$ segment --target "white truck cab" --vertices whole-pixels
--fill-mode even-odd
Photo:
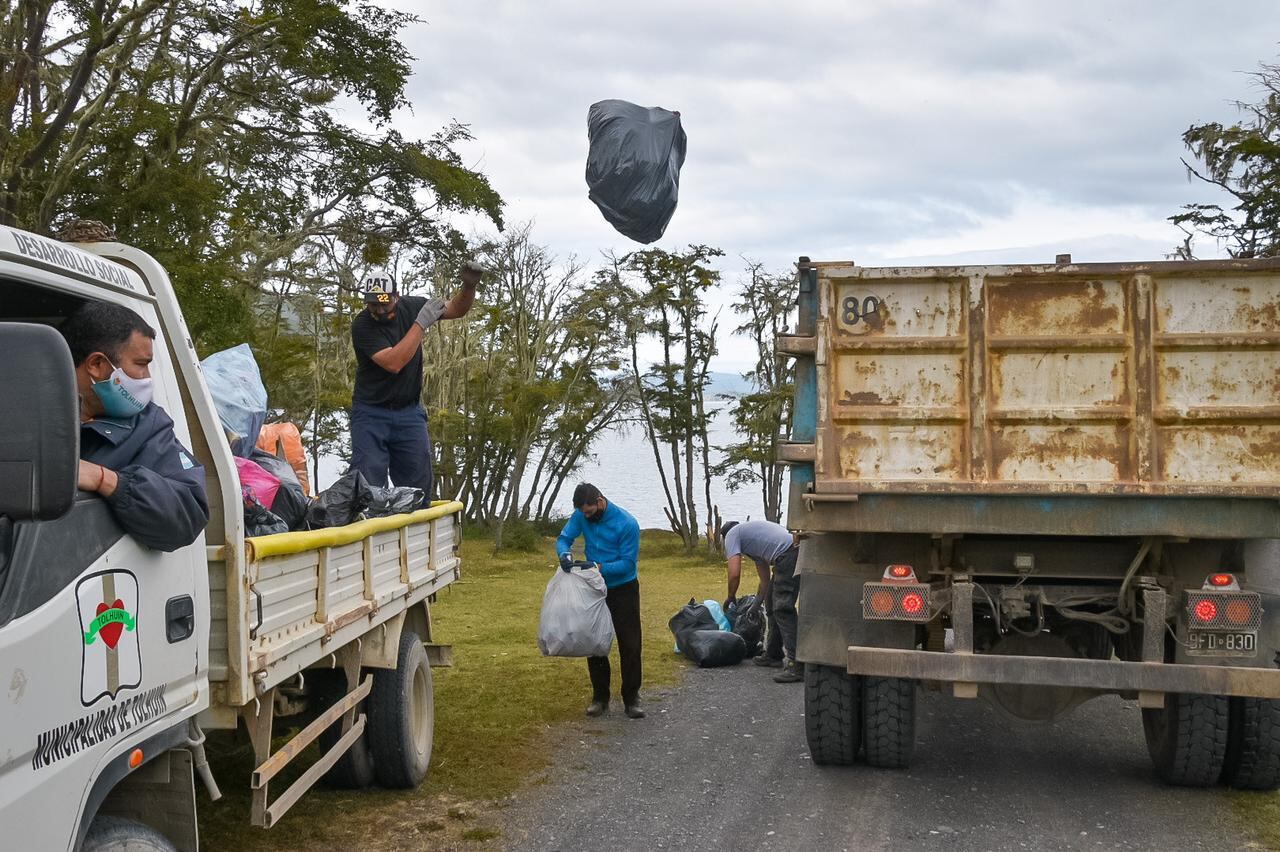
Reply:
[[[232,727],[243,722],[252,735],[260,763],[252,778],[255,824],[268,827],[318,778],[327,773],[352,785],[412,786],[423,779],[431,755],[431,665],[448,663],[449,648],[430,644],[429,598],[457,577],[457,502],[332,530],[292,533],[245,540],[238,478],[167,274],[151,257],[112,241],[79,247],[0,226],[0,831],[26,849],[122,848],[125,841],[145,838],[158,848],[197,849],[196,777],[216,799],[218,790],[204,761],[202,727]],[[69,350],[56,329],[61,321],[86,300],[108,300],[131,308],[157,331],[153,360],[154,402],[172,417],[177,438],[205,468],[211,523],[191,545],[167,554],[151,550],[124,533],[103,498],[76,490],[79,449],[79,405]],[[320,739],[325,755],[274,803],[268,797],[269,780],[313,739]],[[287,750],[271,753],[275,718],[305,726]],[[365,724],[384,725],[379,740],[401,749],[380,763]],[[408,709],[370,720],[375,703],[389,709],[397,700]]]

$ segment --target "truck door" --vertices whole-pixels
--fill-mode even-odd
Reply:
[[[73,842],[83,808],[94,804],[94,785],[107,762],[195,714],[201,695],[200,637],[208,627],[197,623],[197,615],[207,618],[203,534],[192,545],[170,554],[151,550],[124,533],[104,498],[82,492],[68,514],[54,521],[13,523],[0,519],[0,739],[0,826],[21,827],[24,848],[66,848]],[[110,292],[84,292],[86,285],[24,271],[24,281],[7,280],[0,263],[0,321],[13,321],[27,304],[34,318],[57,324],[56,312],[73,308],[88,297],[118,299],[159,329],[151,302]],[[173,416],[180,441],[187,445],[186,427],[166,346],[157,338],[152,368],[156,402]],[[20,418],[6,417],[20,428],[41,428]],[[47,289],[32,283],[30,277],[49,278]]]

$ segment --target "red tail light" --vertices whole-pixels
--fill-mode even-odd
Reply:
[[[1206,586],[1221,588],[1229,587],[1237,585],[1234,575],[1227,573],[1218,573],[1208,576]]]
[[[882,582],[868,582],[863,585],[863,619],[874,620],[890,620],[924,622],[930,619],[930,586],[912,581],[894,580],[887,580]]]
[[[1202,599],[1196,603],[1193,609],[1193,614],[1197,620],[1206,623],[1212,622],[1218,616],[1218,607],[1216,603],[1207,599]]]
[[[884,581],[892,581],[915,582],[916,576],[913,567],[905,564],[894,564],[887,567],[884,574]]]
[[[882,590],[874,592],[870,595],[870,605],[873,612],[879,616],[888,616],[893,612],[895,602],[892,592]]]
[[[1222,631],[1255,631],[1260,628],[1262,613],[1261,599],[1259,593],[1239,591],[1233,576],[1231,589],[1208,588],[1208,579],[1205,589],[1186,592],[1186,618],[1190,627],[1203,630]]]
[[[1227,602],[1226,609],[1226,617],[1229,622],[1241,625],[1250,623],[1254,618],[1253,609],[1248,600],[1234,599]]]

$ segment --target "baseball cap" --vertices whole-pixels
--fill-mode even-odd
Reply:
[[[365,276],[361,282],[361,287],[364,292],[364,300],[366,304],[389,304],[397,294],[395,279],[388,273],[384,271],[379,271]]]

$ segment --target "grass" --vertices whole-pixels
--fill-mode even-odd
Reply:
[[[591,693],[584,660],[541,657],[535,640],[543,591],[554,567],[552,539],[534,553],[494,551],[491,539],[469,538],[462,544],[463,578],[440,595],[432,610],[436,641],[454,645],[454,667],[435,670],[435,739],[431,774],[420,788],[411,792],[311,790],[271,831],[250,829],[248,778],[253,756],[249,746],[219,739],[211,763],[227,798],[213,805],[201,800],[201,837],[210,849],[276,850],[342,848],[354,844],[366,849],[440,846],[460,840],[479,846],[500,836],[492,829],[443,816],[461,802],[484,808],[516,791],[525,781],[549,766],[548,743],[556,725],[580,718]],[[640,571],[645,688],[676,683],[687,663],[672,651],[672,638],[665,622],[691,597],[721,599],[724,594],[724,563],[686,554],[679,540],[669,533],[646,531],[642,536]],[[273,784],[273,796],[283,789],[295,774]],[[616,694],[619,674],[615,647],[613,658]]]
[[[1261,848],[1280,851],[1280,796],[1271,792],[1250,792],[1236,791],[1231,794],[1233,811],[1240,822]]]

